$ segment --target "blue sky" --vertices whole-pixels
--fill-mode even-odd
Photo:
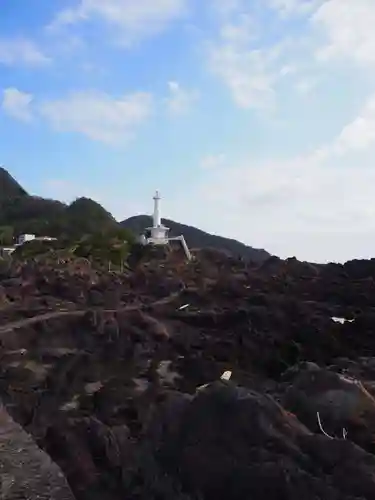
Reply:
[[[151,211],[153,190],[161,189],[163,214],[167,217],[265,249],[282,257],[294,256],[311,261],[343,261],[351,258],[372,257],[375,253],[375,31],[375,4],[374,0],[155,0],[14,0],[0,3],[0,161],[31,193],[69,201],[82,194],[98,200],[120,220],[129,216]]]

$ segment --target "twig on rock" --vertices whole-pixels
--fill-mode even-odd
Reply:
[[[317,414],[317,418],[319,427],[322,433],[327,437],[331,439],[333,439],[335,438],[331,436],[325,432],[322,426],[321,420],[320,419],[320,415],[318,411]]]
[[[325,432],[322,426],[322,425],[319,412],[317,412],[317,418],[319,427],[322,433],[327,437],[331,439],[335,439],[335,437],[331,436]],[[347,431],[344,427],[342,431],[344,441],[347,437]]]

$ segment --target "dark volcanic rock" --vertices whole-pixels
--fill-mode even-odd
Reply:
[[[360,381],[343,374],[335,373],[310,364],[297,372],[291,386],[287,389],[284,399],[284,406],[292,412],[311,429],[319,432],[318,414],[325,431],[332,436],[343,437],[343,432],[347,433],[347,438],[358,444],[369,451],[375,452],[374,434],[373,430],[375,426],[375,400]]]
[[[0,412],[0,495],[2,500],[17,500],[25,498],[32,500],[74,500],[74,497],[59,467],[51,461],[50,457],[38,447],[30,436],[17,424],[11,418],[2,406]]]
[[[204,498],[208,500],[241,500],[247,498],[258,500],[338,499],[372,498],[375,490],[375,480],[373,473],[375,458],[348,441],[332,440],[323,436],[314,435],[298,421],[295,416],[286,412],[272,398],[251,390],[217,382],[200,391],[193,399],[176,399],[157,415],[149,433],[141,445],[137,460],[138,472],[145,482],[144,498],[178,498],[182,491],[189,498]],[[160,487],[164,479],[165,491]]]
[[[263,499],[284,499],[361,500],[375,497],[372,472],[374,467],[375,385],[375,287],[373,261],[355,261],[342,265],[318,265],[273,259],[261,265],[245,262],[212,249],[196,252],[196,259],[188,263],[172,254],[138,260],[133,270],[118,275],[81,266],[30,262],[2,269],[0,320],[0,395],[10,414],[63,471],[77,500],[156,499],[160,500]],[[219,379],[224,370],[232,370],[233,385],[218,382],[196,393],[198,387]]]

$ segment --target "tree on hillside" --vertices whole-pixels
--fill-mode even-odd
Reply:
[[[65,213],[66,220],[70,228],[71,233],[78,237],[84,234],[91,234],[95,233],[99,230],[105,231],[117,226],[118,224],[111,214],[104,209],[101,205],[90,199],[86,198],[79,198],[68,206]]]
[[[14,230],[15,229],[11,226],[0,226],[0,245],[5,246],[9,246],[13,244]]]
[[[11,225],[14,229],[14,234],[27,233],[31,233],[39,235],[48,234],[50,227],[57,223],[55,222],[63,216],[65,208],[64,204],[58,201],[29,196],[24,196],[11,199],[0,200],[0,224],[5,225]]]

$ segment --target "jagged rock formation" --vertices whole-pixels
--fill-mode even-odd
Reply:
[[[342,265],[313,266],[293,260],[283,261],[272,259],[261,264],[250,263],[212,250],[200,250],[189,264],[172,254],[137,259],[133,267],[121,274],[92,270],[89,265],[27,263],[1,269],[0,308],[0,395],[9,413],[63,471],[77,500],[168,500],[273,499],[372,500],[375,494],[374,471],[375,377],[374,339],[375,317],[375,261],[355,261]],[[227,369],[233,372],[230,383],[216,382]]]
[[[302,498],[308,500],[322,499],[327,500],[340,499],[371,498],[375,490],[375,480],[373,474],[375,457],[361,449],[349,440],[335,440],[313,433],[294,416],[286,411],[271,397],[251,389],[241,388],[221,381],[211,384],[192,398],[172,396],[166,399],[137,456],[138,477],[143,477],[146,492],[143,498],[156,498],[157,486],[163,485],[163,498],[201,498],[209,500],[241,500],[248,498],[255,500],[296,500]]]

